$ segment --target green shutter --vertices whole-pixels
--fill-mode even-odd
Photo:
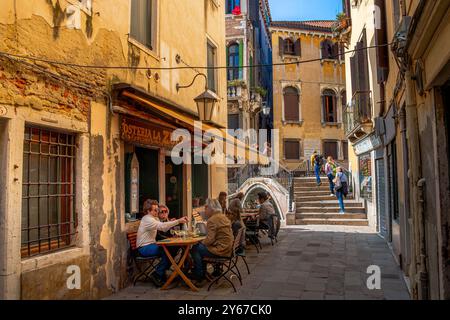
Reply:
[[[242,70],[243,64],[244,51],[243,48],[243,41],[241,40],[240,39],[239,46],[239,79],[243,79],[243,68]]]

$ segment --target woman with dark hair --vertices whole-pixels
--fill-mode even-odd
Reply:
[[[258,215],[260,219],[260,225],[263,227],[267,227],[269,232],[269,238],[273,239],[275,234],[274,229],[274,224],[273,220],[274,216],[276,216],[275,210],[266,192],[261,192],[259,193],[258,194],[258,200],[260,204],[259,213]]]

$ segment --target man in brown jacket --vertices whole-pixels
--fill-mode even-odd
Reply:
[[[205,278],[206,265],[203,261],[203,257],[229,257],[232,253],[234,238],[230,221],[222,212],[222,207],[218,200],[207,199],[205,207],[206,214],[208,218],[207,223],[207,236],[205,240],[193,247],[191,253],[194,264],[193,274],[191,276],[194,280],[201,281]]]

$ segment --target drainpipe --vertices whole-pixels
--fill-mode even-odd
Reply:
[[[425,194],[426,180],[422,179],[417,182],[418,192],[418,200],[419,204],[418,209],[418,220],[420,239],[420,265],[418,277],[419,279],[418,298],[421,300],[429,300],[428,291],[428,278],[427,259],[428,261],[426,245],[425,224],[425,216],[424,218],[425,210]]]

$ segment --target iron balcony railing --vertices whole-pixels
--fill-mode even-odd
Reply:
[[[347,135],[351,133],[359,126],[363,124],[370,123],[372,120],[372,111],[373,107],[372,96],[372,91],[356,91],[353,96],[351,101],[346,107],[344,111],[344,124],[345,132]]]

